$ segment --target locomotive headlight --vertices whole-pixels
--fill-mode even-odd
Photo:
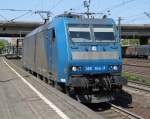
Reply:
[[[72,69],[72,71],[77,71],[77,67],[73,66]]]
[[[109,65],[109,70],[112,71],[118,71],[120,69],[119,65],[111,65],[110,67]]]
[[[113,66],[113,70],[116,71],[118,70],[118,66]]]
[[[72,69],[72,71],[78,71],[82,68],[78,66],[77,66],[73,66]]]

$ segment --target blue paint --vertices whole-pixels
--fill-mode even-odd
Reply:
[[[121,53],[121,49],[118,37],[118,33],[115,26],[115,22],[111,19],[82,19],[72,18],[60,17],[56,17],[48,24],[48,28],[46,28],[47,32],[47,37],[49,38],[45,38],[45,49],[46,56],[48,68],[48,73],[52,74],[56,78],[57,82],[60,82],[65,81],[61,79],[66,79],[66,83],[67,83],[70,75],[78,74],[82,75],[83,74],[94,74],[101,75],[106,74],[121,73],[122,57]],[[82,24],[91,26],[90,27],[91,30],[94,25],[99,25],[103,27],[108,27],[112,26],[114,28],[114,32],[115,36],[114,42],[93,42],[95,41],[91,42],[85,43],[87,42],[79,43],[72,43],[70,39],[69,34],[68,27],[71,23],[71,25],[75,24],[77,25]],[[72,55],[71,53],[76,51],[77,52],[87,52],[91,51],[98,52],[117,52],[118,54],[118,58],[116,59],[106,59],[78,60],[74,60],[72,59]],[[34,35],[41,30],[45,28],[42,27],[30,33],[27,37]],[[53,46],[51,41],[52,39],[52,31],[51,33],[52,28],[55,32],[55,37],[54,44]],[[72,66],[77,66],[81,67],[80,70],[76,71],[72,71]],[[119,67],[117,71],[111,70],[113,69],[109,66],[113,66],[115,65]]]

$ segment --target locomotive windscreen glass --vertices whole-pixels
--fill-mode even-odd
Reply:
[[[90,32],[90,28],[86,27],[87,28],[81,27],[69,27],[69,33],[71,41],[76,42],[92,42]]]
[[[93,28],[95,39],[96,42],[102,42],[113,41],[111,42],[115,41],[114,32],[113,33],[113,28]]]

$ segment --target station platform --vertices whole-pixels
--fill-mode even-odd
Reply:
[[[19,67],[18,67],[9,61],[2,57],[0,57],[0,119],[104,119],[104,118],[96,113],[85,106],[74,100],[52,87],[33,76]]]

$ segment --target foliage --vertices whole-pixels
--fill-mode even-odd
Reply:
[[[122,47],[123,46],[134,45],[139,45],[140,44],[139,39],[123,39],[121,42]]]
[[[5,45],[1,40],[0,42],[0,49],[2,49],[6,46]]]
[[[0,40],[0,49],[3,49],[8,42],[8,41],[1,39]]]
[[[150,40],[149,38],[148,43],[150,46]]]
[[[130,73],[127,72],[123,72],[122,75],[122,77],[124,77],[128,79],[128,80],[137,81],[148,84],[150,84],[150,82],[149,78],[142,76]]]

